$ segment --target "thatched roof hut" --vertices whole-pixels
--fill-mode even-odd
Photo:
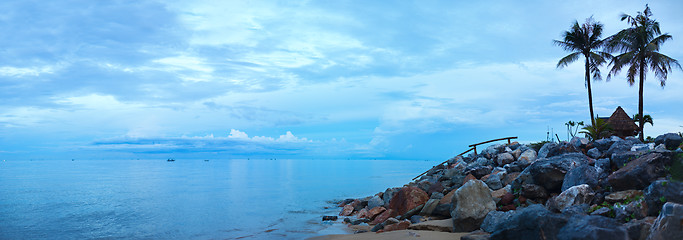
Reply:
[[[639,132],[639,128],[624,110],[619,106],[607,121],[610,125],[612,129],[612,135],[617,136],[621,138],[624,138],[628,136],[634,136]]]

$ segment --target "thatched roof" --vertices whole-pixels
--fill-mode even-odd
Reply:
[[[614,131],[620,133],[616,135],[632,136],[639,131],[639,128],[623,109],[619,106],[611,116],[607,122],[608,122],[613,130]],[[619,136],[622,137],[624,136]]]

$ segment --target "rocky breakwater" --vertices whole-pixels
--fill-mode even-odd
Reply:
[[[369,231],[378,232],[408,229],[463,232],[471,232],[462,239],[683,239],[683,162],[682,137],[677,134],[666,134],[656,138],[655,143],[643,143],[632,137],[622,139],[615,137],[593,141],[577,137],[568,142],[547,143],[538,149],[515,142],[508,145],[492,145],[477,155],[458,156],[448,160],[446,164],[436,166],[419,179],[400,187],[392,188],[364,198],[343,200],[339,205],[342,209],[340,214],[349,225],[360,226],[358,232]]]

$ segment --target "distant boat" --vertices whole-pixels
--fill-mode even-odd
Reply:
[[[167,162],[174,162],[175,160],[176,159],[169,158],[168,160],[167,158]]]

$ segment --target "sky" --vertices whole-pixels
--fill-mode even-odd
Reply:
[[[233,159],[237,158],[386,159],[444,160],[468,149],[467,145],[501,137],[517,136],[524,143],[547,140],[549,129],[561,139],[567,140],[567,120],[590,122],[582,59],[562,69],[555,68],[558,60],[569,53],[552,43],[577,20],[582,23],[589,16],[604,24],[604,38],[629,26],[619,18],[622,13],[635,15],[646,8],[644,1],[406,1],[48,1],[6,0],[0,2],[0,159],[156,159],[177,158]],[[651,72],[645,83],[644,111],[653,117],[655,125],[645,127],[646,136],[683,131],[683,72],[677,69],[670,73],[663,89]],[[593,82],[595,114],[607,117],[620,105],[630,115],[637,113],[637,86],[630,87],[623,72],[610,80]],[[662,31],[673,36],[660,52],[683,62],[683,1],[650,1],[653,18],[660,22]],[[604,77],[610,69],[601,67]]]

